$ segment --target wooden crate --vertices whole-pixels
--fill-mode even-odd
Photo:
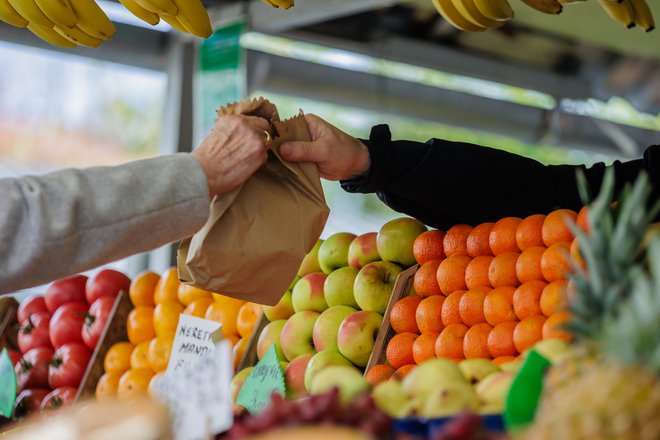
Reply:
[[[259,337],[263,329],[269,322],[262,311],[249,340],[248,345],[235,373],[240,371],[247,367],[256,365],[258,361],[257,350],[257,345]]]
[[[395,333],[390,324],[390,313],[395,303],[400,299],[408,295],[412,288],[414,276],[419,266],[416,265],[400,273],[395,283],[387,308],[383,317],[382,323],[374,344],[374,348],[365,369],[365,374],[374,366],[378,364],[384,364],[386,361],[386,348],[389,341]]]
[[[18,350],[17,340],[18,332],[17,309],[18,311],[19,303],[13,298],[8,296],[0,299],[2,302],[2,311],[0,311],[0,352],[5,347],[9,349]]]

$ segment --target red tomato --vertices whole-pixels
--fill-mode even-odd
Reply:
[[[47,308],[43,295],[33,295],[21,302],[18,309],[17,314],[18,322],[22,323],[32,314],[41,312],[50,313]]]
[[[45,301],[48,311],[52,314],[61,306],[64,304],[74,302],[86,302],[85,289],[86,283],[88,278],[83,275],[77,275],[69,278],[58,280],[50,284],[45,293]]]
[[[57,309],[51,318],[49,327],[51,344],[55,349],[67,343],[74,342],[83,342],[82,337],[82,328],[84,324],[88,309],[87,303],[76,302],[66,304]]]
[[[54,390],[47,394],[41,402],[40,407],[41,410],[55,410],[65,406],[68,406],[73,403],[77,392],[77,388],[71,387],[61,387]]]
[[[18,419],[26,416],[32,413],[39,411],[41,403],[44,398],[50,391],[49,389],[34,388],[32,389],[28,389],[23,391],[18,395],[14,405],[14,418]]]
[[[90,306],[82,331],[82,338],[84,343],[93,351],[96,346],[113,307],[115,300],[113,297],[106,296],[98,299]]]
[[[18,336],[18,344],[22,353],[27,353],[30,349],[40,347],[51,347],[51,342],[49,332],[50,314],[47,312],[40,312],[30,315],[26,321],[23,321],[19,329]]]
[[[110,297],[115,298],[122,289],[128,294],[131,281],[126,275],[118,271],[106,269],[101,271],[87,281],[86,288],[86,294],[87,302],[90,304],[94,303],[98,298],[105,297]]]
[[[20,352],[15,350],[9,349],[7,349],[8,355],[11,361],[12,365],[16,366],[17,362],[18,363],[22,356]]]
[[[15,366],[15,370],[17,383],[17,391],[20,392],[29,388],[48,388],[49,372],[49,364],[54,354],[52,348],[39,347],[41,348],[35,348],[25,353]]]
[[[87,347],[81,343],[68,343],[58,348],[50,362],[48,374],[48,382],[51,388],[54,389],[67,386],[72,387],[77,387],[80,383],[91,357],[91,353]]]

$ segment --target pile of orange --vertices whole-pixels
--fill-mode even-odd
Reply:
[[[514,359],[541,339],[550,338],[570,339],[570,335],[561,327],[570,317],[565,309],[571,256],[580,264],[576,241],[567,222],[577,222],[579,228],[586,229],[586,207],[579,214],[567,209],[556,210],[547,215],[532,215],[526,218],[506,217],[494,223],[485,223],[475,226],[457,225],[446,231],[427,231],[415,240],[414,253],[420,266],[415,276],[413,285],[416,295],[405,297],[394,305],[390,315],[391,326],[397,334],[387,343],[386,354],[388,366],[395,372],[435,356],[458,360],[466,358],[487,358],[498,364]]]
[[[234,368],[238,365],[245,351],[261,310],[260,305],[235,299],[179,283],[176,268],[169,268],[162,276],[150,271],[145,272],[134,279],[129,289],[129,296],[134,308],[128,316],[126,325],[128,340],[115,343],[107,352],[104,359],[104,374],[97,384],[96,393],[97,401],[116,397],[122,402],[147,393],[153,378],[164,373],[168,365],[172,345],[180,314],[185,314],[216,321],[222,323],[222,335],[231,342],[234,348]]]

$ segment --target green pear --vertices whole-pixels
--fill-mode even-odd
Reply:
[[[372,392],[372,396],[376,405],[383,411],[392,417],[404,417],[406,416],[405,412],[408,400],[408,397],[403,389],[401,382],[394,380],[387,380],[376,385]]]
[[[487,359],[478,359],[466,359],[459,362],[458,366],[468,382],[473,385],[477,384],[484,378],[495,372],[499,372],[500,368]]]
[[[463,384],[468,384],[463,374],[455,362],[444,359],[432,359],[424,362],[416,367],[407,375],[403,381],[403,387],[407,394],[412,397],[420,396],[425,397],[437,388],[447,383],[457,382]]]
[[[312,381],[311,390],[311,394],[322,394],[334,388],[339,388],[341,402],[347,403],[364,393],[369,391],[370,385],[364,377],[359,369],[353,366],[339,365],[327,367],[315,375]]]
[[[494,373],[483,379],[475,388],[477,395],[481,403],[485,406],[492,406],[503,409],[505,405],[505,401],[512,382],[515,375],[513,372],[497,372],[499,373]]]
[[[472,386],[466,382],[461,382],[456,381],[452,382],[446,382],[441,386],[434,389],[426,398],[420,415],[431,418],[450,416],[466,411],[476,411],[479,407],[479,401],[475,392]]]

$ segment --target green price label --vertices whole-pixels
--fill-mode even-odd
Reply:
[[[243,406],[252,414],[261,412],[269,403],[274,392],[284,396],[285,392],[285,384],[284,375],[277,356],[275,345],[271,345],[266,354],[258,363],[248,376],[240,390],[237,400],[237,404]]]
[[[13,411],[16,398],[17,386],[15,371],[10,358],[6,349],[4,348],[0,354],[0,414],[7,418],[11,418],[13,414]]]
[[[549,361],[535,350],[531,350],[512,383],[506,399],[506,407],[504,417],[507,428],[512,431],[523,428],[533,422],[538,404],[543,390],[544,374],[546,369],[551,365]]]

